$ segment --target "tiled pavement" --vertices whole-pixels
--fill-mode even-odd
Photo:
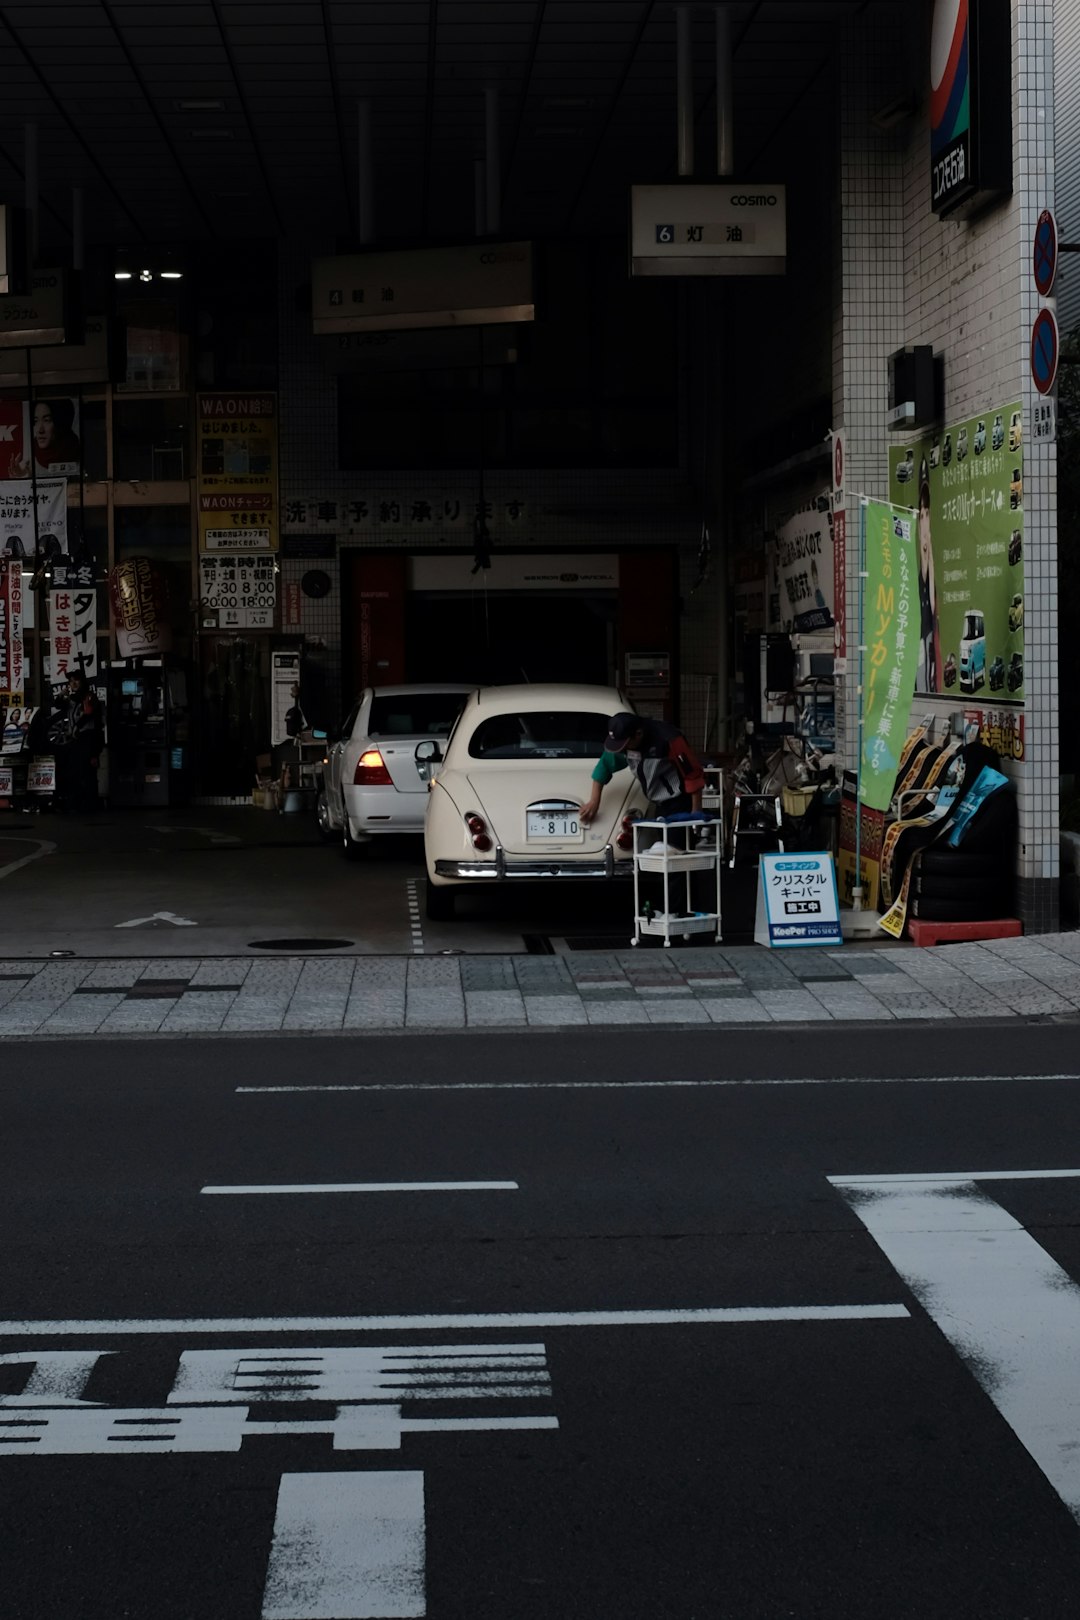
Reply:
[[[1080,1012],[1080,932],[922,950],[858,947],[771,953],[752,946],[557,956],[302,957],[0,961],[0,1038],[21,1036],[190,1034],[254,1032],[559,1028],[594,1025],[692,1025],[1049,1017],[1075,1018]]]

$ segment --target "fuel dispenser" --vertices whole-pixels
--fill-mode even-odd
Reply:
[[[108,800],[113,807],[166,806],[185,802],[188,791],[190,746],[188,678],[184,666],[170,657],[116,660],[107,669]]]

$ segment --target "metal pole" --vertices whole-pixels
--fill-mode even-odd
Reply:
[[[857,736],[856,792],[855,799],[855,862],[853,896],[853,911],[862,911],[863,890],[861,868],[861,822],[862,802],[861,798],[864,726],[863,682],[864,674],[864,657],[866,649],[864,631],[864,603],[867,572],[867,537],[866,518],[868,503],[867,497],[861,496],[860,501],[858,617]]]
[[[474,193],[475,233],[478,238],[484,237],[487,229],[486,192],[486,165],[483,157],[474,159]]]
[[[25,209],[27,217],[27,237],[28,269],[32,272],[37,263],[39,247],[39,167],[38,128],[35,123],[27,123],[24,130],[25,150],[24,170],[25,184]]]
[[[85,234],[84,229],[84,194],[81,187],[75,186],[72,191],[72,262],[74,271],[81,271],[84,267]]]
[[[680,177],[692,176],[694,172],[694,106],[691,19],[689,5],[679,5],[675,7],[676,23],[677,121],[678,173]]]
[[[715,11],[716,58],[717,156],[717,174],[722,177],[734,175],[734,111],[732,77],[732,53],[729,8],[725,5],[718,5]]]
[[[499,138],[499,90],[495,87],[487,87],[485,92],[486,170],[486,234],[497,235],[501,228],[501,168]]]
[[[371,130],[371,104],[366,98],[357,102],[358,168],[358,233],[361,244],[369,244],[375,240],[373,162]]]

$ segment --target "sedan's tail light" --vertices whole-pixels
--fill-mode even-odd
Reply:
[[[393,781],[380,752],[375,748],[362,753],[355,768],[353,781],[356,786],[393,786]]]
[[[492,841],[487,832],[487,826],[485,820],[478,814],[474,812],[466,814],[464,820],[471,837],[474,848],[481,852],[488,852],[492,847]]]
[[[624,828],[618,835],[615,841],[618,848],[623,851],[630,851],[633,847],[633,836],[632,832]]]

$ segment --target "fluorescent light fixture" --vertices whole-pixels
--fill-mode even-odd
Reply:
[[[161,270],[160,275],[161,279],[174,280],[182,279],[182,272],[178,270]]]
[[[114,279],[120,281],[124,281],[132,279],[132,272],[127,270],[118,270],[114,272]]]

